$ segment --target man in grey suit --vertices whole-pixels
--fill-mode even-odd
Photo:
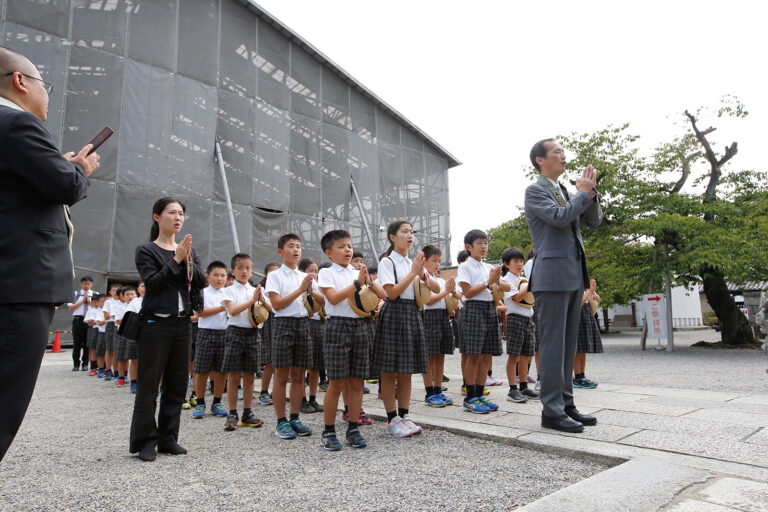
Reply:
[[[533,267],[529,279],[529,290],[534,293],[538,312],[539,332],[541,336],[539,352],[541,386],[542,426],[566,432],[582,432],[585,425],[597,424],[596,417],[582,414],[575,408],[572,386],[573,362],[576,350],[582,295],[589,282],[580,228],[581,223],[597,228],[602,220],[602,213],[596,191],[596,173],[590,164],[576,182],[577,193],[573,197],[556,181],[565,172],[566,160],[562,147],[552,138],[536,142],[530,153],[531,162],[540,173],[537,181],[527,187],[525,195],[525,214],[535,251]]]

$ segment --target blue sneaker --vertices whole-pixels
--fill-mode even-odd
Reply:
[[[276,436],[282,439],[295,439],[297,435],[290,423],[286,422],[282,422],[277,425],[276,430]]]
[[[486,406],[491,412],[496,411],[500,408],[499,407],[498,405],[492,402],[485,397],[483,397],[479,400],[481,400],[482,404]]]
[[[467,401],[465,400],[463,403],[464,408],[469,411],[476,414],[486,414],[490,412],[490,409],[484,404],[483,404],[482,400],[474,396],[471,400]]]
[[[305,437],[311,435],[312,431],[310,428],[305,426],[299,419],[295,419],[290,422],[290,426],[297,436]]]
[[[215,415],[219,417],[227,416],[228,412],[224,406],[220,403],[216,403],[211,406],[211,412]],[[205,407],[203,406],[199,406],[199,405],[196,407]]]
[[[203,405],[197,405],[193,411],[192,416],[195,419],[200,419],[204,417],[205,415],[205,406]]]
[[[105,373],[104,370],[105,369],[99,369],[97,374],[97,378],[103,378]]]
[[[193,386],[193,379],[191,376],[188,380],[188,385],[189,387]]]
[[[134,382],[130,384],[130,391],[132,394],[136,394],[137,390],[137,383]]]
[[[446,404],[439,395],[436,394],[426,397],[425,402],[427,406],[439,408],[444,407]]]
[[[363,394],[367,394],[370,393],[370,389],[369,388],[364,386],[363,389]]]
[[[107,382],[112,381],[114,375],[111,369],[108,369],[105,373],[104,378],[106,383]]]
[[[453,400],[442,393],[438,395],[443,401],[445,404],[445,405],[449,406],[453,405]]]
[[[238,388],[238,399],[239,401],[243,400],[243,392],[241,387],[239,390]]]

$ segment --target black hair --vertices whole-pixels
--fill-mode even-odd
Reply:
[[[227,274],[227,278],[229,279],[233,279],[234,281],[235,277],[233,273],[228,271]]]
[[[114,293],[118,296],[120,296],[125,292],[125,288],[126,288],[124,285],[120,285],[116,292]]]
[[[226,273],[228,270],[225,263],[219,260],[215,260],[211,262],[210,262],[206,270],[206,274],[210,274],[214,269],[224,269]]]
[[[501,270],[502,276],[506,275],[508,271],[506,264],[510,262],[513,259],[519,259],[525,261],[523,251],[515,247],[507,248],[503,251],[501,255],[501,259],[504,264]]]
[[[465,262],[469,256],[469,252],[465,249],[461,251],[460,251],[457,256],[457,261],[459,264]]]
[[[430,257],[434,255],[438,255],[442,256],[442,254],[441,250],[437,247],[433,245],[427,245],[422,248],[422,252],[424,253],[425,259],[429,259]]]
[[[110,284],[108,288],[110,290],[116,287],[118,287],[123,286],[119,283],[114,282]]]
[[[321,240],[321,249],[324,251],[331,249],[332,245],[338,240],[349,239],[351,240],[351,236],[349,232],[345,230],[333,230],[324,234]]]
[[[536,161],[536,157],[546,158],[548,150],[545,144],[546,142],[550,142],[554,143],[556,141],[552,138],[548,138],[546,139],[542,139],[535,143],[530,152],[530,159],[532,164],[537,171],[541,172],[540,165]]]
[[[330,268],[332,265],[332,263],[327,261],[320,264],[319,263],[318,270],[325,268]]]
[[[364,256],[362,252],[358,250],[354,250],[353,252],[352,259],[359,258],[364,259]]]
[[[378,272],[378,267],[376,266],[369,266],[371,267],[367,267],[368,272],[369,276],[371,274],[377,274]]]
[[[84,276],[80,279],[80,283],[86,282],[90,282],[92,283],[94,282],[92,277],[87,275],[85,276]]]
[[[309,266],[313,264],[317,264],[317,262],[310,258],[305,258],[300,261],[298,265],[298,269],[303,272],[305,273]]]
[[[231,269],[234,269],[236,264],[241,260],[250,260],[252,263],[252,259],[251,256],[245,253],[236,253],[231,259]]]
[[[278,249],[283,249],[286,243],[292,240],[296,240],[300,243],[301,242],[301,238],[297,235],[293,233],[289,233],[289,234],[282,235],[278,240]]]
[[[483,239],[487,240],[488,238],[487,234],[483,231],[478,229],[475,229],[468,231],[464,238],[464,245],[472,245],[476,240]]]
[[[264,275],[263,279],[259,283],[262,287],[263,288],[266,284],[267,275],[270,271],[275,269],[280,268],[281,264],[276,262],[270,262],[265,265],[264,270]]]
[[[162,213],[169,204],[176,203],[180,205],[184,213],[186,212],[186,208],[184,204],[176,198],[168,196],[159,199],[153,204],[152,213],[160,216]],[[153,218],[153,221],[150,232],[150,243],[159,237],[159,225]]]
[[[132,291],[137,292],[136,288],[132,285],[125,285],[123,288],[123,293],[130,291]]]
[[[387,228],[387,238],[390,244],[387,250],[384,254],[385,257],[389,256],[394,249],[394,243],[390,237],[392,236],[396,236],[400,228],[403,224],[407,224],[413,227],[413,225],[410,221],[404,220],[398,220],[390,223]]]

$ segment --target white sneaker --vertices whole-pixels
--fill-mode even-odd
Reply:
[[[410,430],[413,435],[419,434],[422,432],[422,428],[414,423],[409,417],[410,416],[406,415],[402,418],[402,421]]]
[[[498,379],[494,377],[493,377],[495,384],[493,385],[499,386],[503,385],[504,381],[502,379]]]
[[[537,380],[535,383],[534,387],[534,391],[538,393],[539,392],[541,388],[541,384],[540,380]]]
[[[491,376],[487,376],[485,386],[494,386],[495,384],[495,379]]]
[[[394,419],[387,423],[387,429],[390,434],[396,437],[402,438],[405,437],[409,437],[414,434],[410,427],[397,415]]]

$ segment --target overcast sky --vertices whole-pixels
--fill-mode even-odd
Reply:
[[[658,142],[682,132],[683,126],[674,124],[683,110],[717,105],[723,93],[737,95],[746,105],[751,116],[734,122],[712,119],[720,129],[710,137],[719,153],[730,142],[739,141],[739,153],[732,161],[732,167],[763,169],[768,100],[766,62],[768,9],[753,1],[710,2],[706,1],[624,2],[552,1],[548,2],[417,0],[256,0],[261,5],[410,120],[464,163],[450,171],[452,251],[455,258],[465,232],[473,228],[488,229],[516,216],[528,182],[524,175],[530,149],[535,140],[559,134],[593,131],[612,124],[631,123],[631,131],[642,136],[641,144],[649,153]]]

